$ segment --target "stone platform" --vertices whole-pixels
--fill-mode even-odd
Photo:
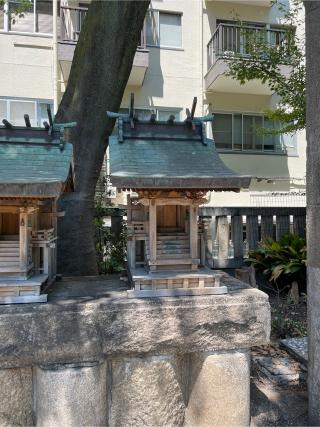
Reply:
[[[97,425],[122,426],[247,426],[249,422],[249,359],[250,346],[268,343],[270,328],[270,311],[267,295],[229,276],[222,277],[229,293],[222,295],[215,295],[136,299],[127,299],[127,285],[114,275],[106,278],[86,278],[62,280],[48,289],[48,304],[0,306],[0,425],[80,426]]]

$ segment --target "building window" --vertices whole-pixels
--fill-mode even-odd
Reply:
[[[274,130],[278,128],[280,124],[267,118],[259,114],[234,113],[214,113],[214,119],[212,129],[213,135],[217,149],[221,150],[230,151],[261,152],[266,152],[296,154],[296,144],[294,135],[263,134],[261,131],[262,128],[268,128]]]
[[[175,48],[182,48],[182,15],[177,13],[162,12],[153,10],[149,10],[147,14],[146,21],[146,37],[148,46],[153,46]]]
[[[42,127],[44,120],[48,122],[47,109],[48,103],[53,111],[53,104],[51,100],[48,101],[44,100],[16,99],[10,98],[0,98],[0,121],[2,122],[3,119],[7,119],[12,125],[17,126],[25,126],[24,114],[28,114],[30,119],[31,125],[36,126]]]
[[[19,13],[19,9],[22,5],[22,2],[18,0],[7,0],[5,3],[5,9],[7,13],[1,11],[0,18],[0,30],[28,33],[52,34],[53,29],[52,0],[29,0],[29,8]]]
[[[163,107],[158,107],[160,108],[154,107],[156,108],[135,108],[134,113],[134,115],[140,120],[149,120],[151,116],[152,113],[156,114],[156,119],[160,121],[166,121],[168,120],[170,115],[174,116],[176,121],[180,121],[180,116],[182,109],[177,108]],[[129,109],[127,108],[122,108],[118,111],[121,113],[127,114],[129,113]]]

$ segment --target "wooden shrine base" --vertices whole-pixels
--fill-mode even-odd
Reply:
[[[210,295],[219,295],[227,293],[227,286],[220,286],[220,281],[221,273],[217,273],[207,268],[203,267],[195,271],[170,271],[148,272],[144,269],[132,269],[131,274],[134,289],[127,291],[128,298],[133,298],[175,296]]]
[[[47,294],[41,294],[41,287],[47,280],[49,276],[42,274],[33,276],[25,280],[18,280],[13,278],[7,277],[9,278],[1,277],[0,280],[0,304],[28,303],[41,302],[47,302]]]

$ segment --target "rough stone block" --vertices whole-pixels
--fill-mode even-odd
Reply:
[[[129,427],[150,426],[148,427],[159,426],[182,426],[184,421],[185,407],[185,388],[182,381],[185,364],[183,358],[172,356],[161,355],[142,358],[119,359],[111,361],[109,366],[112,372],[112,403],[109,416],[109,425],[115,427],[124,426]]]
[[[237,351],[225,353],[204,353],[192,356],[191,363],[189,390],[189,396],[186,414],[185,424],[190,427],[199,426],[240,427],[249,425],[250,409],[250,363],[249,352],[245,351]]]
[[[0,370],[0,423],[1,427],[10,426],[20,426],[33,425],[32,406],[32,372],[31,368],[22,368],[20,369],[6,369]]]
[[[43,427],[51,427],[55,426],[74,427],[100,425],[102,426],[107,424],[107,404],[106,367],[105,363],[92,362],[75,365],[55,365],[50,367],[40,368],[35,368],[35,377],[34,375],[35,387],[34,402],[36,418],[36,425]]]

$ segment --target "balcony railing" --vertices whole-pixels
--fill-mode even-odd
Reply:
[[[287,46],[288,37],[288,31],[281,29],[269,29],[265,27],[247,26],[228,24],[219,24],[215,32],[207,45],[208,69],[209,70],[219,57],[227,57],[234,54],[245,56],[250,56],[255,48],[255,45],[258,46],[265,42],[273,46]]]
[[[60,42],[75,43],[78,41],[81,30],[88,8],[80,7],[60,6]],[[145,23],[141,33],[140,44],[139,42],[138,49],[146,49],[146,30]]]

